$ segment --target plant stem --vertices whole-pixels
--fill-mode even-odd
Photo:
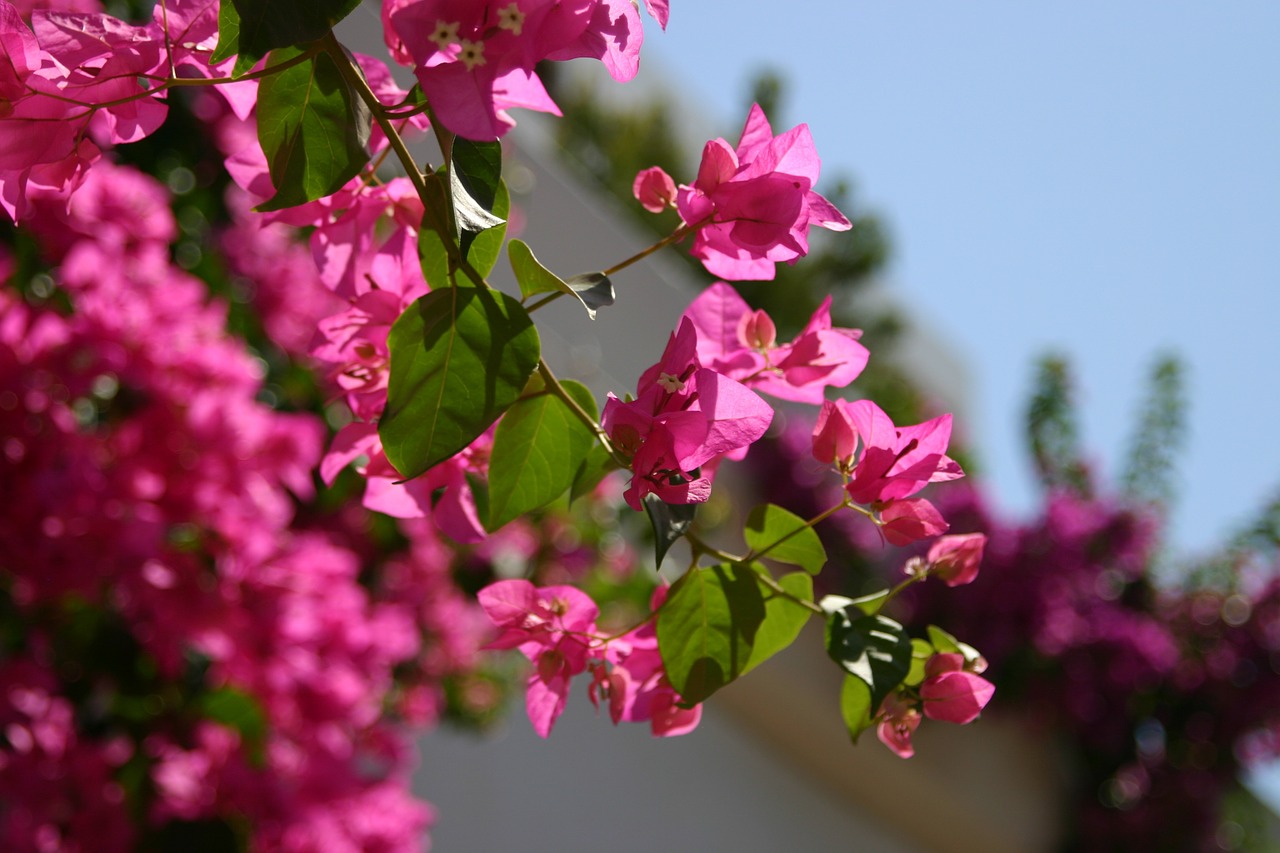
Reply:
[[[912,585],[926,579],[928,574],[910,575],[891,589],[877,607],[875,613],[879,614],[888,603],[901,592]]]
[[[645,249],[603,271],[604,276],[610,276],[670,245],[676,244],[711,221],[711,216],[696,223],[682,225],[675,229],[672,233]]]
[[[789,539],[805,530],[813,528],[817,524],[844,508],[854,506],[846,500],[820,513],[812,519],[806,521],[804,525],[789,532],[758,552],[752,552],[747,555],[745,561],[752,561],[763,557]]]
[[[613,460],[619,467],[624,469],[628,467],[628,461],[616,451],[609,438],[595,418],[588,414],[578,403],[563,387],[544,360],[540,358],[537,368],[547,386],[548,391],[556,396],[569,407],[573,414],[587,426],[595,435],[597,439],[608,452]]]
[[[783,588],[772,576],[765,572],[753,571],[759,583],[768,589],[781,596],[786,598],[812,612],[825,618],[826,614],[819,605],[812,601],[795,595]]]

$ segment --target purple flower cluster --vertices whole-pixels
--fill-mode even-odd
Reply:
[[[1141,507],[1064,492],[1050,495],[1040,518],[1018,527],[992,522],[975,491],[947,511],[961,529],[983,530],[989,538],[981,574],[972,585],[942,594],[925,586],[915,590],[913,617],[932,620],[944,613],[948,624],[984,651],[1003,698],[997,707],[1027,716],[1067,744],[1077,766],[1073,791],[1076,814],[1070,821],[1070,848],[1089,851],[1138,849],[1219,850],[1216,838],[1223,796],[1236,788],[1242,768],[1280,755],[1280,583],[1237,577],[1231,589],[1161,587],[1149,575],[1161,541],[1157,516]]]

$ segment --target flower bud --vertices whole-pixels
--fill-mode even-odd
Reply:
[[[927,560],[931,566],[931,573],[943,580],[947,585],[952,587],[970,583],[976,578],[986,542],[986,535],[979,533],[943,536],[932,544],[928,552]]]
[[[656,166],[640,171],[633,182],[633,194],[645,209],[656,214],[662,212],[674,202],[676,195],[676,187],[673,180],[662,168]]]

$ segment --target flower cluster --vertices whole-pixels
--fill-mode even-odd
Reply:
[[[641,375],[635,400],[626,403],[611,395],[602,414],[602,425],[618,450],[631,459],[633,474],[631,485],[625,494],[628,504],[638,511],[648,493],[668,503],[699,503],[710,497],[711,477],[700,470],[703,466],[713,467],[720,458],[744,450],[763,435],[774,415],[771,408],[741,384],[709,368],[702,367],[697,355],[698,339],[693,323],[686,318],[671,338],[660,360]]]
[[[1149,573],[1160,547],[1160,529],[1154,513],[1113,500],[1060,492],[1051,495],[1039,519],[1012,527],[991,520],[978,494],[956,495],[950,511],[967,526],[980,526],[990,537],[983,577],[943,601],[921,588],[913,607],[924,619],[946,611],[948,621],[982,646],[1001,680],[1031,714],[1069,739],[1084,759],[1077,768],[1073,849],[1088,850],[1154,844],[1179,849],[1214,848],[1223,797],[1235,787],[1241,767],[1278,756],[1280,680],[1273,665],[1280,638],[1280,590],[1264,563],[1236,575],[1235,589],[1155,587]],[[1244,569],[1256,558],[1240,552],[1238,567]]]
[[[897,427],[883,410],[870,400],[849,401],[824,401],[813,435],[813,456],[821,463],[832,465],[846,477],[845,490],[853,503],[869,506],[878,513],[882,533],[891,544],[903,545],[944,533],[949,527],[940,513],[928,499],[910,498],[930,483],[953,480],[963,476],[959,465],[945,455],[951,432],[951,416],[944,415],[918,425]]]
[[[515,125],[506,109],[516,107],[561,114],[534,71],[538,61],[592,58],[601,61],[615,80],[625,82],[636,75],[643,36],[639,13],[629,0],[489,0],[476,3],[461,0],[383,0],[383,17],[388,46],[398,61],[411,66],[439,121],[452,132],[473,140],[495,140]],[[646,2],[647,7],[665,29],[669,11],[665,2]]]
[[[536,586],[524,580],[507,580],[488,585],[479,595],[480,605],[501,634],[488,645],[495,649],[516,648],[533,664],[526,691],[526,710],[536,732],[546,738],[566,705],[571,678],[591,670],[590,694],[593,702],[607,701],[611,721],[649,722],[654,736],[681,735],[693,730],[701,718],[701,705],[685,708],[664,674],[655,632],[650,621],[617,636],[607,636],[595,625],[600,611],[593,600],[575,586]],[[650,605],[655,611],[665,598],[667,587],[657,587]]]
[[[701,293],[685,311],[698,333],[697,355],[702,362],[719,373],[778,399],[822,406],[827,388],[844,388],[860,375],[869,358],[868,350],[859,341],[861,330],[833,328],[830,314],[831,298],[827,296],[797,337],[791,343],[778,343],[775,324],[765,312],[751,309],[732,287],[723,282],[716,282]]]
[[[776,262],[794,263],[809,252],[808,231],[814,225],[838,232],[852,228],[849,220],[813,188],[818,182],[820,163],[808,126],[803,124],[775,137],[761,107],[753,104],[736,148],[720,138],[707,142],[694,184],[680,186],[674,194],[674,203],[686,228],[696,233],[691,251],[712,275],[729,280],[773,280]],[[674,180],[655,167],[640,173],[634,187],[637,198],[648,210],[659,211],[671,202]]]
[[[882,703],[878,717],[877,736],[888,748],[901,757],[908,758],[915,753],[910,737],[920,724],[922,715],[931,719],[964,725],[975,720],[994,694],[996,688],[979,674],[987,665],[981,657],[969,661],[962,653],[936,653],[929,658],[924,667],[924,679],[918,686],[914,700],[904,691],[891,693]]]
[[[163,98],[147,97],[148,89],[173,74],[210,77],[230,68],[230,61],[212,68],[207,59],[217,39],[217,4],[178,0],[156,7],[152,22],[135,27],[96,10],[37,9],[31,12],[29,28],[17,6],[0,0],[0,115],[6,123],[4,142],[0,144],[0,204],[13,219],[25,219],[31,192],[54,193],[64,198],[78,186],[89,166],[100,159],[103,146],[136,141],[154,132],[166,119],[168,108]]]

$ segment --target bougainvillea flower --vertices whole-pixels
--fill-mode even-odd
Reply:
[[[486,459],[492,442],[492,432],[486,432],[469,447],[420,476],[406,482],[386,457],[374,422],[354,421],[340,429],[320,464],[319,472],[326,483],[331,484],[344,467],[362,458],[368,461],[356,469],[367,481],[362,503],[366,508],[401,519],[430,518],[441,531],[457,542],[466,544],[482,541],[487,535],[481,521],[467,474],[484,475],[487,471]]]
[[[389,46],[399,61],[409,60],[439,122],[454,133],[475,140],[496,140],[515,124],[505,110],[520,107],[560,115],[559,110],[533,70],[539,61],[590,57],[600,59],[617,80],[631,79],[637,69],[642,34],[639,14],[628,0],[384,0],[383,14]]]
[[[649,14],[653,16],[660,26],[664,31],[667,26],[669,18],[669,4],[668,0],[644,0],[644,4]]]
[[[610,394],[600,421],[618,450],[632,457],[633,480],[624,496],[633,509],[641,510],[644,495],[655,491],[667,502],[689,503],[706,501],[710,493],[710,483],[697,469],[725,455],[747,447],[763,435],[774,415],[768,404],[741,384],[701,365],[697,358],[697,333],[687,317],[671,337],[659,362],[641,374],[635,401],[624,402]]]
[[[880,509],[881,530],[889,544],[901,546],[945,533],[949,526],[940,513],[929,500],[921,499],[891,500]]]
[[[771,280],[775,274],[775,261],[793,263],[808,252],[808,229],[814,225],[837,231],[848,230],[852,223],[814,188],[819,178],[820,162],[807,124],[801,125],[775,137],[761,107],[752,105],[736,150],[720,137],[706,144],[696,180],[692,186],[682,185],[677,196],[677,209],[686,224],[698,228],[691,251],[713,275],[730,280]]]
[[[965,670],[964,655],[956,653],[935,654],[926,664],[926,678],[920,687],[924,715],[930,718],[960,724],[967,724],[976,718],[994,695],[995,689],[991,683],[975,673]]]
[[[868,351],[858,340],[861,330],[833,328],[830,316],[831,297],[826,298],[794,341],[780,344],[776,341],[776,326],[764,311],[754,311],[729,284],[718,281],[697,297],[684,314],[695,326],[698,336],[697,355],[702,364],[759,392],[790,401],[821,405],[827,387],[844,388],[861,373],[868,360]]]
[[[954,587],[972,582],[977,576],[987,537],[980,533],[944,536],[931,545],[926,558],[931,574],[943,580],[946,585]]]
[[[653,213],[661,213],[675,201],[676,187],[673,179],[661,168],[656,166],[640,171],[633,182],[633,194],[645,209]]]
[[[958,463],[945,455],[951,432],[951,415],[944,415],[918,425],[897,427],[878,405],[866,399],[851,402],[837,401],[836,408],[841,416],[848,418],[858,436],[861,448],[846,491],[856,503],[865,504],[904,498],[916,493],[928,483],[958,479],[964,475]]]
[[[506,580],[490,584],[478,593],[478,602],[485,613],[502,633],[487,646],[495,649],[518,648],[534,665],[527,684],[526,709],[536,732],[542,737],[547,737],[566,704],[570,679],[587,669],[598,610],[594,601],[585,593],[572,586],[563,585],[538,588],[526,580]]]
[[[615,724],[621,721],[649,722],[655,738],[685,734],[697,727],[701,717],[701,704],[685,709],[666,675],[659,650],[654,621],[650,620],[619,638],[610,640],[605,651],[606,664],[597,667],[595,687],[608,694],[611,718]],[[670,587],[661,584],[651,595],[650,609],[656,611],[665,600]],[[593,702],[597,701],[597,691],[592,691]]]
[[[883,701],[880,714],[881,719],[877,727],[877,736],[882,743],[901,758],[909,758],[914,755],[914,749],[910,738],[920,724],[921,715],[914,705],[896,693],[890,693]]]
[[[812,454],[818,461],[846,472],[852,470],[858,445],[858,434],[852,420],[848,416],[840,401],[824,401],[812,435]]]

